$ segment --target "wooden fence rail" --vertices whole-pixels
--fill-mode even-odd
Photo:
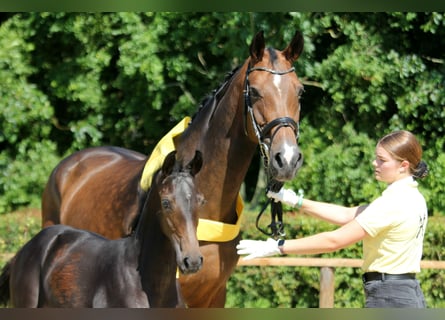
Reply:
[[[327,258],[308,258],[286,257],[273,257],[269,258],[260,258],[249,260],[240,259],[237,266],[290,266],[313,267],[320,267],[320,287],[319,308],[333,308],[334,304],[335,280],[335,268],[342,267],[360,268],[364,260],[360,259]],[[421,269],[445,269],[445,261],[437,261],[425,260],[421,262]]]

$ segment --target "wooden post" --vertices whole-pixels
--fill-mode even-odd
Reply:
[[[320,267],[320,285],[319,308],[334,308],[334,295],[335,289],[334,272],[334,268],[330,267]]]

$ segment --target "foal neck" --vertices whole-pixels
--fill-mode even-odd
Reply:
[[[168,238],[162,231],[159,219],[158,214],[161,209],[160,204],[160,199],[157,190],[156,184],[153,184],[145,204],[134,235],[136,242],[139,247],[138,269],[141,279],[142,287],[149,298],[150,307],[170,306],[174,307],[178,303],[176,291],[176,261],[175,252]]]

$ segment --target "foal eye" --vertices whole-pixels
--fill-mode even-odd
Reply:
[[[161,202],[162,208],[167,210],[170,209],[171,209],[171,205],[169,200],[167,199],[162,199]]]

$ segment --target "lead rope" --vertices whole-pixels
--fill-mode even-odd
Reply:
[[[258,215],[256,219],[256,228],[264,234],[272,237],[275,239],[285,236],[283,220],[283,216],[282,203],[273,201],[269,197],[267,201]],[[267,226],[271,231],[269,232],[263,229],[259,226],[259,222],[261,217],[269,205],[270,203],[271,209],[271,223]],[[268,191],[278,192],[284,184],[275,180],[269,180],[268,185],[266,188],[266,196]]]
[[[272,237],[275,239],[285,236],[283,220],[283,216],[282,203],[274,201],[267,197],[267,201],[258,215],[256,219],[256,228],[264,234]],[[259,222],[261,217],[269,205],[270,203],[271,209],[271,222],[268,226],[271,232],[266,231],[259,226]],[[268,191],[277,192],[283,187],[284,183],[271,178],[269,174],[267,175],[266,198]],[[269,167],[268,148],[266,144],[260,141],[260,151],[263,162],[264,167],[267,173]]]

